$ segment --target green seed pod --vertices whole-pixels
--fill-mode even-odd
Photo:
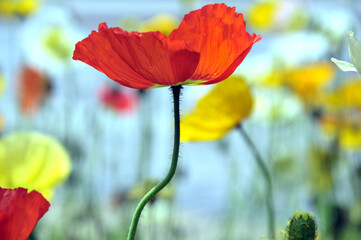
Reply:
[[[295,211],[292,217],[289,221],[287,225],[286,234],[287,240],[315,240],[317,236],[317,225],[314,217],[312,213],[304,211]]]

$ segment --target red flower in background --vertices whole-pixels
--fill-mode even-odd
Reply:
[[[99,96],[102,103],[106,106],[118,112],[123,113],[129,113],[133,112],[136,108],[138,104],[138,97],[137,93],[117,87],[113,86],[106,85],[105,87],[100,90]]]
[[[24,66],[20,73],[19,80],[19,89],[20,107],[22,112],[27,115],[31,115],[35,114],[38,109],[48,93],[50,89],[50,83],[45,75],[35,69],[28,66]]]
[[[173,30],[169,37],[159,32],[148,32],[144,33],[124,31],[120,28],[108,28],[104,22],[99,25],[98,32],[94,31],[85,39],[77,43],[73,56],[73,60],[80,60],[104,73],[113,80],[125,86],[142,89],[166,85],[201,84],[209,84],[219,82],[230,76],[246,56],[255,42],[259,41],[261,37],[254,34],[250,35],[246,30],[246,25],[243,19],[243,15],[235,12],[235,7],[231,8],[223,4],[205,5],[202,9],[191,12],[185,16],[178,29]]]
[[[29,236],[42,216],[48,211],[50,204],[40,193],[33,191],[27,194],[27,189],[22,188],[10,189],[5,189],[0,187],[0,235],[1,239],[12,240],[26,240]]]

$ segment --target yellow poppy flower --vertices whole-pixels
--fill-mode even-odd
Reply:
[[[338,108],[349,107],[354,107],[361,108],[361,79],[353,79],[351,80],[345,81],[345,83],[339,87],[339,88],[333,96],[335,101],[334,103]]]
[[[275,86],[284,85],[290,88],[298,97],[307,105],[320,101],[319,97],[320,97],[319,93],[323,91],[329,82],[334,78],[336,73],[335,68],[331,63],[325,62],[320,62],[320,63],[287,69],[275,71],[265,78],[264,82],[268,85]]]
[[[54,56],[54,58],[58,59],[65,62],[71,58],[73,50],[72,42],[67,35],[65,29],[58,27],[51,27],[53,28],[48,28],[43,37],[42,41],[44,48],[44,49],[50,56]]]
[[[317,94],[323,90],[327,85],[335,76],[336,71],[332,64],[326,62],[322,63],[319,63],[298,68],[286,72],[284,78],[284,84],[288,86],[306,103],[312,102],[317,99]]]
[[[350,127],[346,127],[343,129],[340,137],[343,148],[345,148],[349,150],[355,150],[360,149],[361,145],[361,126],[354,127],[348,126]]]
[[[199,101],[195,109],[181,120],[181,137],[182,141],[192,141],[215,140],[220,139],[251,113],[253,104],[253,100],[249,89],[243,78],[236,76],[232,76],[228,79],[219,83],[205,96]]]
[[[277,10],[279,9],[279,5],[280,5],[278,1],[263,1],[259,2],[256,2],[252,4],[248,10],[248,17],[247,21],[252,27],[257,28],[261,30],[266,30],[271,28],[274,26],[276,19]]]
[[[40,4],[39,0],[1,0],[0,3],[0,15],[3,15],[8,17],[23,16],[27,16],[33,13],[39,9]]]
[[[251,27],[258,29],[260,31],[290,30],[296,30],[304,28],[308,23],[308,17],[307,13],[301,9],[298,3],[279,0],[266,0],[264,1],[256,1],[252,4],[250,6],[247,12],[247,23],[249,23]]]
[[[179,22],[173,15],[167,14],[160,14],[140,24],[138,31],[141,32],[155,31],[159,31],[168,36],[172,31],[178,27],[179,23]]]
[[[70,70],[68,69],[73,67],[72,64],[71,57],[75,47],[75,43],[79,40],[80,31],[76,30],[76,24],[69,11],[65,11],[65,9],[48,7],[41,11],[33,17],[28,19],[22,25],[21,29],[22,37],[21,46],[24,54],[23,57],[27,64],[36,66],[39,70],[44,71],[51,75],[57,75]]]
[[[0,140],[0,186],[6,188],[13,188],[22,187],[30,190],[36,190],[42,194],[46,199],[51,200],[53,196],[55,187],[66,180],[70,173],[71,169],[71,164],[69,156],[61,144],[51,137],[40,133],[32,132],[17,132],[2,137]]]
[[[338,136],[341,147],[347,150],[356,150],[361,148],[361,79],[352,80],[346,81],[335,91],[326,95],[324,98],[324,113],[321,119],[322,128],[326,134],[333,136]]]

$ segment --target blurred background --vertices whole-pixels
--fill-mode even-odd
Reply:
[[[135,0],[131,1],[99,0],[0,0],[0,187],[25,187],[38,190],[51,201],[51,207],[38,224],[31,238],[40,240],[125,239],[132,215],[138,201],[168,171],[173,141],[172,99],[169,89],[163,88],[138,91],[118,85],[99,72],[82,62],[71,60],[75,43],[86,37],[104,21],[111,27],[118,26],[129,31],[150,31],[159,30],[168,35],[177,26],[185,14],[215,1],[179,0]],[[229,6],[236,6],[236,12],[242,12],[247,23],[247,32],[261,34],[262,40],[256,44],[234,74],[244,78],[251,90],[254,102],[252,112],[242,123],[244,129],[252,139],[271,173],[275,213],[275,229],[278,239],[283,239],[282,231],[295,210],[305,210],[313,212],[318,222],[320,239],[361,239],[361,78],[358,72],[342,72],[330,61],[331,57],[349,61],[347,33],[353,30],[356,38],[361,39],[361,2],[354,0],[321,1],[313,0],[283,0],[245,1],[223,1]],[[267,228],[266,194],[267,186],[251,151],[237,129],[230,129],[226,136],[216,141],[184,142],[181,147],[181,156],[175,178],[143,212],[137,235],[142,240],[170,240],[183,239],[232,240],[270,238]],[[181,102],[182,115],[186,115],[213,86],[185,86]]]

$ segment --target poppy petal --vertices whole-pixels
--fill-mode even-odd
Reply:
[[[103,23],[99,25],[99,32],[93,31],[89,36],[76,44],[76,48],[74,52],[73,59],[83,61],[98,70],[104,73],[113,80],[125,86],[140,89],[149,88],[155,85],[176,85],[187,80],[193,73],[197,66],[199,59],[199,53],[192,51],[184,41],[171,41],[163,34],[159,32],[152,32],[142,33],[125,31],[120,28],[109,28]]]
[[[28,66],[24,66],[21,71],[19,78],[19,94],[21,111],[26,115],[31,116],[37,112],[45,98],[47,93],[47,87],[50,83],[44,74],[37,70]]]
[[[173,40],[184,40],[196,51],[200,52],[201,56],[196,70],[190,78],[195,80],[200,79],[208,80],[202,84],[219,82],[225,79],[232,74],[237,67],[243,60],[248,53],[255,42],[261,40],[261,36],[254,34],[250,35],[246,30],[246,24],[243,19],[243,15],[235,12],[235,7],[231,8],[224,4],[214,4],[205,6],[199,10],[193,11],[186,15],[178,28],[173,31],[169,37]]]
[[[215,86],[207,95],[200,99],[195,108],[181,120],[181,140],[185,142],[190,141],[211,141],[220,139],[243,120],[250,115],[253,105],[253,99],[249,87],[243,78],[238,76],[231,76],[231,77],[215,85]]]
[[[46,199],[51,200],[55,188],[66,180],[70,174],[71,170],[71,162],[70,157],[66,150],[57,140],[50,136],[36,132],[29,132],[17,131],[10,134],[3,135],[0,140],[0,186],[7,188],[23,187],[29,190],[36,190],[42,194]]]
[[[33,191],[27,194],[27,189],[21,188],[12,189],[8,189],[0,188],[0,236],[4,239],[9,239],[26,240],[31,233],[42,216],[48,211],[50,204],[39,192]]]

